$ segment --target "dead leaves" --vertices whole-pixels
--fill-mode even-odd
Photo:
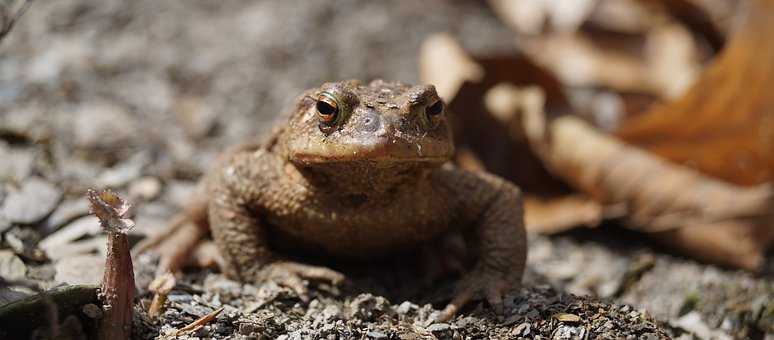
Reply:
[[[625,226],[646,232],[689,255],[715,263],[754,270],[762,264],[765,251],[774,240],[774,189],[768,185],[745,187],[737,185],[770,182],[771,160],[774,156],[774,110],[766,89],[774,88],[774,44],[763,40],[774,27],[763,13],[751,14],[715,63],[699,76],[701,60],[711,57],[713,47],[721,46],[724,29],[692,6],[656,1],[623,1],[638,9],[627,11],[635,17],[624,38],[600,31],[620,29],[618,24],[601,19],[598,11],[615,9],[605,0],[592,10],[576,12],[577,17],[545,32],[512,19],[507,12],[547,6],[548,1],[517,1],[523,8],[514,9],[509,2],[492,1],[493,7],[519,33],[525,55],[470,56],[449,37],[429,38],[420,57],[423,81],[438,85],[450,108],[463,167],[489,170],[514,181],[527,191],[526,225],[534,231],[555,232],[577,225],[597,225],[601,220],[615,218]],[[620,118],[638,114],[644,104],[632,102],[633,94],[654,100],[678,99],[632,121],[628,121],[619,135],[646,148],[635,147],[603,132],[576,115],[581,114],[596,122],[605,120],[603,106],[585,105],[584,97],[603,91],[610,95]],[[758,1],[751,11],[774,13],[774,5]],[[561,16],[560,5],[548,11],[545,18]],[[637,11],[657,14],[647,18]],[[682,165],[691,161],[695,169]],[[684,96],[683,91],[697,81]]]
[[[774,47],[769,36],[774,29],[774,23],[769,16],[774,12],[774,4],[770,1],[753,1],[753,6],[723,52],[713,64],[708,67],[696,84],[682,97],[674,101],[654,108],[643,115],[627,121],[618,134],[624,140],[677,163],[686,164],[703,172],[731,182],[749,185],[774,181],[774,97],[770,94],[774,86]]]

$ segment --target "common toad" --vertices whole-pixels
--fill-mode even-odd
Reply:
[[[209,226],[224,261],[227,275],[245,281],[272,280],[306,295],[305,279],[339,282],[344,276],[330,269],[291,261],[281,255],[302,251],[349,259],[366,259],[383,256],[439,238],[449,232],[459,231],[466,235],[468,247],[478,260],[459,283],[453,299],[440,318],[450,318],[462,306],[480,294],[495,308],[502,308],[503,291],[520,283],[526,260],[526,242],[520,190],[511,183],[489,174],[464,171],[447,163],[454,151],[444,104],[432,86],[413,86],[377,80],[365,85],[353,80],[324,84],[318,88],[307,91],[298,98],[287,123],[277,129],[268,141],[257,145],[240,147],[226,154],[205,178],[206,193],[199,209],[190,209],[187,219]]]

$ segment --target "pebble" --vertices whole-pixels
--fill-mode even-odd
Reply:
[[[136,122],[124,107],[108,102],[87,102],[80,105],[72,120],[73,129],[71,129],[75,134],[74,142],[79,146],[84,147],[102,149],[108,150],[118,148],[132,139],[131,135],[137,131]]]
[[[6,218],[5,217],[0,208],[0,233],[4,232],[9,229],[12,225],[11,221]]]
[[[35,154],[33,151],[29,151],[22,149],[18,149],[6,147],[2,144],[0,144],[0,159],[4,160],[0,164],[0,180],[6,180],[21,181],[28,177],[32,171]]]
[[[393,311],[389,302],[386,298],[369,294],[360,294],[350,303],[351,315],[353,317],[361,318],[367,320],[372,320],[381,315],[392,313]]]
[[[109,169],[106,170],[100,174],[96,180],[96,184],[101,187],[109,187],[114,188],[126,185],[140,176],[144,167],[150,162],[150,156],[146,153],[139,153],[134,155],[130,158]]]
[[[20,227],[14,227],[5,234],[5,243],[17,254],[27,259],[30,259],[34,261],[45,261],[47,258],[44,252],[40,249],[37,246],[40,236],[38,232],[32,228]]]
[[[578,327],[562,325],[558,327],[554,332],[551,338],[553,339],[560,340],[582,339],[585,333],[585,329],[582,327]]]
[[[27,269],[23,261],[11,251],[3,250],[0,253],[0,276],[3,280],[12,281],[20,280],[25,278]]]
[[[44,265],[32,266],[27,268],[27,277],[28,279],[44,281],[53,281],[56,273],[56,270],[53,264],[42,264]]]
[[[46,220],[41,231],[45,234],[50,234],[64,225],[73,221],[78,218],[88,215],[89,211],[89,202],[84,198],[80,198],[76,199],[68,199],[63,201]]]
[[[146,176],[138,179],[132,182],[129,187],[129,196],[134,198],[138,198],[147,201],[155,199],[161,191],[162,185],[161,181],[155,177]]]
[[[167,299],[171,302],[183,303],[187,302],[192,301],[192,297],[191,295],[186,293],[180,294],[174,293],[176,294],[171,294],[167,296]]]
[[[95,255],[79,255],[71,257],[64,258],[55,263],[56,274],[55,281],[63,283],[74,284],[95,284],[100,282],[103,272],[105,262],[102,257]]]
[[[450,325],[446,323],[436,323],[427,327],[427,330],[433,333],[445,332],[446,331],[450,329]]]
[[[405,301],[399,305],[396,309],[397,314],[406,314],[410,312],[411,310],[415,310],[418,309],[418,306],[408,301]]]
[[[90,303],[85,305],[82,308],[82,312],[88,317],[93,319],[97,319],[102,317],[103,313],[102,309],[98,306]]]
[[[34,177],[25,181],[18,190],[11,190],[4,201],[3,210],[4,217],[12,222],[22,224],[32,224],[40,221],[52,212],[57,206],[62,196],[61,190],[48,182],[38,177]]]
[[[515,327],[511,333],[511,335],[518,336],[525,336],[529,335],[531,330],[531,326],[530,323],[520,323],[517,327]]]
[[[40,248],[52,255],[49,251],[50,250],[56,247],[65,245],[85,236],[100,234],[100,225],[98,219],[94,216],[84,216],[72,222],[63,228],[51,234],[43,239],[39,244]]]
[[[374,339],[388,339],[388,335],[384,333],[377,331],[369,331],[367,334],[368,337]]]

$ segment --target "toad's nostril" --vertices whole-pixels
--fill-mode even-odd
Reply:
[[[361,122],[361,128],[363,132],[373,133],[379,130],[381,126],[381,121],[379,115],[373,112],[369,112],[364,115]]]

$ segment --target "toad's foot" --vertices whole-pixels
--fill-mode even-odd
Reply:
[[[320,281],[326,281],[334,285],[338,285],[345,280],[345,276],[338,272],[328,268],[303,264],[295,262],[283,261],[268,264],[261,269],[257,274],[257,279],[259,282],[272,281],[282,286],[292,289],[304,303],[309,301],[307,283],[309,280]]]
[[[447,321],[453,318],[460,308],[461,308],[473,300],[483,296],[498,315],[503,313],[503,296],[506,291],[513,288],[513,281],[499,273],[494,273],[481,270],[475,270],[466,275],[458,284],[455,294],[452,300],[444,309],[438,317],[438,321]]]

